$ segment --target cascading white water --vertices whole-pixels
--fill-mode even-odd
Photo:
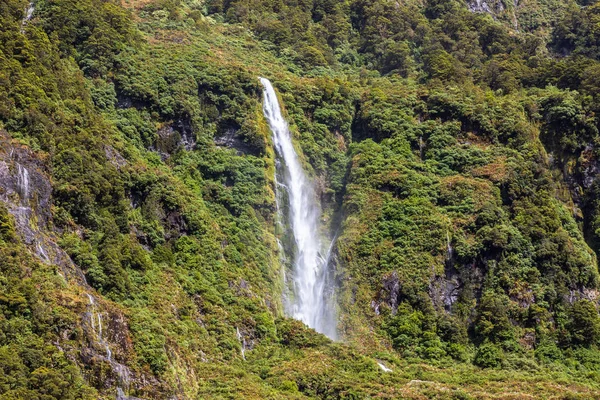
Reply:
[[[92,339],[96,345],[104,348],[106,355],[104,358],[110,365],[119,378],[119,384],[124,386],[127,391],[130,384],[130,374],[129,370],[125,365],[121,364],[114,359],[108,341],[104,337],[102,318],[102,313],[98,309],[96,299],[91,294],[87,293],[89,308],[88,318],[92,329],[93,337]],[[119,393],[123,393],[121,398],[127,399],[121,386],[119,386],[118,389]]]
[[[293,299],[290,312],[291,316],[304,322],[309,326],[333,339],[337,338],[335,312],[327,285],[327,268],[332,246],[323,246],[319,228],[320,208],[312,182],[307,178],[293,144],[287,122],[282,115],[276,94],[269,80],[264,78],[259,78],[264,88],[264,98],[263,111],[273,134],[273,140],[280,163],[277,174],[277,191],[285,191],[287,195],[287,215],[283,216],[290,226],[294,244],[293,271]],[[321,255],[325,250],[326,258]]]
[[[236,327],[236,334],[237,338],[241,345],[241,355],[244,361],[245,360],[246,360],[245,356],[246,344],[245,338],[242,335],[238,327]]]
[[[26,11],[25,20],[25,22],[30,20],[32,17],[35,10],[35,8],[33,2],[30,2]]]
[[[29,196],[29,173],[27,169],[21,165],[22,164],[17,163],[17,188],[21,197],[22,203],[27,203]]]
[[[95,299],[91,294],[87,294],[87,295],[91,309],[90,320],[93,332],[96,336],[98,343],[103,346],[106,352],[106,356],[108,361],[112,361],[112,352],[109,347],[108,343],[104,340],[103,331],[102,318],[102,314],[96,311],[96,303]],[[97,318],[97,326],[94,320],[94,314]]]
[[[382,363],[381,362],[377,362],[377,364],[382,371],[387,372],[393,372],[393,370],[387,367]]]
[[[35,6],[34,6],[33,2],[30,2],[25,12],[25,15],[22,21],[21,32],[22,33],[24,33],[25,27],[25,26],[32,17],[35,10]]]

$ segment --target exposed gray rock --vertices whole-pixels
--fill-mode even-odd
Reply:
[[[17,232],[33,254],[44,263],[56,265],[60,267],[63,277],[68,280],[74,280],[78,284],[86,286],[85,277],[80,269],[74,264],[70,258],[57,244],[57,237],[52,231],[51,199],[52,187],[44,165],[29,148],[11,140],[6,132],[0,130],[0,202],[4,203],[10,214],[14,217]]]
[[[133,351],[132,344],[126,319],[120,311],[109,303],[97,300],[94,295],[87,293],[88,302],[81,323],[88,345],[82,349],[81,354],[82,361],[91,371],[87,378],[95,387],[105,390],[115,387],[119,388],[123,394],[133,387],[138,386],[139,377],[132,373],[125,364]]]
[[[178,131],[181,137],[181,145],[188,151],[193,150],[196,145],[196,140],[195,136],[193,132],[192,126],[190,121],[186,119],[180,119],[174,123],[174,129]]]
[[[468,3],[468,7],[471,12],[479,12],[492,13],[492,9],[486,0],[476,0]]]
[[[192,150],[196,146],[196,142],[190,120],[180,119],[170,124],[167,124],[158,130],[157,137],[154,147],[150,149],[157,151],[163,160],[165,160],[182,148],[188,151]]]
[[[256,333],[254,328],[242,327],[243,328],[236,327],[236,336],[241,345],[241,349],[240,350],[242,358],[245,360],[246,351],[251,350],[254,348],[256,341]]]
[[[429,287],[430,296],[437,309],[450,312],[452,306],[456,301],[460,293],[461,284],[458,275],[448,267],[446,276],[437,276],[432,282]]]
[[[228,129],[222,136],[215,137],[214,141],[217,146],[226,147],[236,150],[238,155],[249,154],[254,154],[255,150],[249,145],[237,134],[236,130],[232,129]]]
[[[467,4],[468,8],[471,12],[484,13],[490,14],[492,17],[496,18],[496,15],[501,13],[505,10],[505,6],[502,0],[470,0]]]
[[[371,304],[371,307],[375,313],[376,315],[380,315],[379,305],[380,304],[373,300],[372,299],[370,306]]]
[[[393,316],[397,311],[398,305],[400,301],[401,286],[397,272],[395,271],[387,277],[383,279],[382,286],[382,290],[380,294],[380,299],[385,302],[391,307]]]
[[[109,145],[105,145],[104,148],[106,156],[110,163],[114,166],[119,169],[127,165],[127,160],[115,149],[111,146]]]
[[[126,396],[122,388],[117,388],[117,393],[116,400],[142,400],[142,399],[135,397]]]
[[[582,300],[588,300],[597,304],[600,297],[600,292],[595,289],[590,289],[583,287],[579,287],[581,288],[571,289],[568,295],[565,295],[565,300],[572,304],[573,304],[577,301]]]
[[[600,163],[594,156],[594,149],[593,145],[589,145],[583,150],[578,162],[581,164],[582,174],[581,180],[582,185],[585,189],[589,189],[593,184],[597,178],[600,171]]]
[[[148,387],[160,387],[161,383],[152,375],[132,372],[127,365],[133,352],[132,343],[126,318],[119,309],[110,303],[92,295],[93,291],[87,284],[82,272],[58,245],[58,238],[54,230],[51,211],[52,199],[52,187],[48,172],[43,161],[27,147],[11,139],[6,132],[0,130],[0,201],[14,218],[16,231],[34,256],[46,264],[59,266],[57,272],[70,283],[81,287],[88,296],[86,301],[81,303],[79,314],[81,318],[79,325],[83,331],[85,339],[82,348],[74,348],[68,330],[61,331],[55,345],[71,360],[85,366],[82,370],[87,378],[88,382],[102,391],[110,391],[120,387],[116,399],[129,400],[141,400],[127,395],[128,392]],[[118,167],[125,166],[126,160],[111,146],[106,146],[105,150],[108,159]]]

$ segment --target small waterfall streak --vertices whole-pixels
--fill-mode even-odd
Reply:
[[[245,359],[246,361],[245,354],[245,350],[246,344],[245,340],[242,335],[238,327],[236,327],[236,335],[241,345],[241,355],[244,361]]]
[[[33,3],[34,2],[30,2],[25,12],[25,15],[22,21],[21,32],[22,33],[24,33],[27,22],[31,20],[32,17],[35,10],[35,7]]]
[[[383,372],[393,372],[392,369],[391,369],[387,367],[382,363],[381,362],[377,362],[378,365]]]
[[[25,22],[29,21],[32,17],[35,10],[34,4],[33,3],[29,3],[29,5],[26,11]]]
[[[109,347],[108,344],[105,344],[105,349],[107,354],[107,358],[109,362],[112,361],[112,352]]]
[[[92,329],[93,332],[96,333],[96,329],[94,316],[95,308],[95,301],[94,297],[90,294],[86,294],[88,298],[89,304],[91,308],[90,320]]]
[[[36,253],[44,262],[49,263],[51,262],[50,258],[42,245],[39,241],[37,242],[36,243]]]
[[[104,359],[109,363],[112,369],[117,375],[119,378],[119,382],[123,387],[120,386],[117,388],[124,397],[123,386],[127,390],[129,389],[130,381],[130,373],[128,368],[113,359],[113,355],[108,342],[104,339],[103,335],[102,314],[97,311],[97,304],[93,295],[86,293],[89,303],[90,310],[89,315],[89,319],[94,337],[95,344],[104,349],[105,353]]]
[[[29,173],[27,169],[21,165],[21,164],[17,163],[17,184],[22,203],[26,204],[29,198],[29,184],[30,186]]]
[[[96,310],[97,308],[95,299],[90,293],[86,294],[88,298],[91,311],[90,312],[90,323],[97,343],[101,345],[105,349],[106,353],[106,357],[110,362],[112,355],[112,353],[107,343],[103,337],[102,314]]]
[[[100,313],[97,314],[98,324],[98,335],[100,340],[102,340],[103,335],[102,334],[102,318]]]
[[[291,316],[304,322],[309,326],[333,339],[337,336],[335,318],[330,293],[326,293],[326,285],[329,250],[326,257],[321,256],[324,249],[319,232],[320,208],[313,184],[307,177],[293,145],[287,122],[282,115],[276,94],[269,80],[260,77],[264,90],[263,111],[272,132],[275,149],[279,159],[276,180],[276,190],[287,192],[287,215],[282,216],[290,226],[294,244],[293,273],[294,298],[291,307]]]
[[[108,343],[103,339],[102,313],[96,311],[96,307],[97,308],[95,299],[92,295],[88,293],[87,295],[89,303],[91,310],[90,317],[90,321],[94,335],[96,336],[97,343],[103,347],[106,353],[106,358],[110,363],[112,360],[112,352],[109,347]]]

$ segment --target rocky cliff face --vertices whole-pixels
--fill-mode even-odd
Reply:
[[[59,273],[67,280],[80,285],[85,285],[85,278],[80,269],[76,267],[68,256],[57,244],[57,237],[52,231],[51,197],[52,188],[46,165],[29,148],[11,139],[6,132],[0,131],[0,181],[3,185],[0,189],[0,199],[6,206],[15,219],[17,231],[32,253],[43,262],[60,267]]]
[[[506,20],[513,29],[518,30],[519,28],[519,0],[508,1],[498,0],[474,0],[467,3],[468,8],[471,12],[480,13],[485,13],[490,15],[495,19]]]
[[[118,399],[136,399],[125,395],[132,390],[142,391],[146,387],[161,387],[160,383],[154,378],[132,371],[127,365],[133,359],[133,349],[127,319],[123,313],[115,304],[100,297],[87,283],[82,271],[58,244],[58,236],[54,229],[52,214],[52,186],[47,165],[44,161],[26,146],[14,140],[5,131],[0,131],[0,199],[14,219],[16,231],[29,250],[41,263],[56,266],[56,273],[64,279],[65,289],[65,296],[72,296],[67,306],[79,316],[74,326],[67,327],[59,333],[59,337],[55,344],[59,350],[67,354],[69,359],[77,363],[90,383],[102,392],[117,389],[116,395]],[[73,341],[73,334],[79,336],[79,340]],[[81,336],[75,332],[82,332]]]
[[[499,0],[493,0],[489,1],[483,0],[476,0],[468,3],[469,10],[473,12],[483,12],[488,13],[494,16],[499,13],[504,11],[505,9],[503,2]]]

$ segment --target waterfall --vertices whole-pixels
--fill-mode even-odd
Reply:
[[[236,334],[237,338],[241,345],[241,355],[244,361],[245,359],[246,361],[245,354],[246,346],[246,342],[241,333],[238,327],[236,327]]]
[[[25,27],[25,26],[32,17],[35,10],[35,6],[34,6],[33,2],[30,2],[26,10],[25,11],[25,15],[22,21],[21,32],[22,33],[24,33]]]
[[[95,299],[91,294],[87,294],[88,299],[91,310],[90,319],[92,330],[96,337],[97,343],[103,347],[106,353],[106,357],[109,362],[112,361],[112,352],[106,340],[104,340],[102,320],[102,316],[101,312],[96,312],[96,303]],[[97,324],[95,323],[94,318],[94,314],[96,314],[97,320]]]
[[[29,21],[32,17],[35,9],[33,2],[30,2],[26,11],[25,20],[24,20],[25,22]]]
[[[328,282],[328,267],[332,246],[324,246],[321,238],[319,226],[320,214],[320,207],[313,184],[306,175],[293,145],[287,122],[282,115],[275,91],[269,80],[260,77],[261,82],[264,87],[264,98],[263,111],[273,135],[273,140],[278,159],[278,165],[276,177],[277,183],[276,187],[278,198],[287,200],[281,216],[288,224],[294,248],[292,277],[293,287],[293,298],[288,306],[288,312],[291,316],[304,322],[309,326],[333,339],[337,337],[335,310],[332,301],[332,291]]]
[[[27,203],[29,196],[29,173],[27,169],[21,165],[22,164],[17,163],[17,188],[22,201],[25,205]]]
[[[104,349],[106,355],[102,358],[110,364],[111,368],[117,375],[119,379],[119,385],[124,385],[126,391],[128,390],[130,383],[130,373],[128,368],[124,365],[117,362],[114,358],[107,339],[104,338],[104,334],[102,322],[102,313],[98,309],[96,300],[93,295],[86,293],[89,305],[89,311],[87,314],[92,331],[93,337],[93,344]],[[118,392],[124,394],[121,398],[125,399],[123,388],[118,386]]]
[[[387,367],[382,363],[381,362],[377,362],[377,364],[382,371],[387,372],[393,372],[393,370]]]
[[[41,243],[38,240],[36,243],[36,254],[46,263],[51,263],[51,260]]]

